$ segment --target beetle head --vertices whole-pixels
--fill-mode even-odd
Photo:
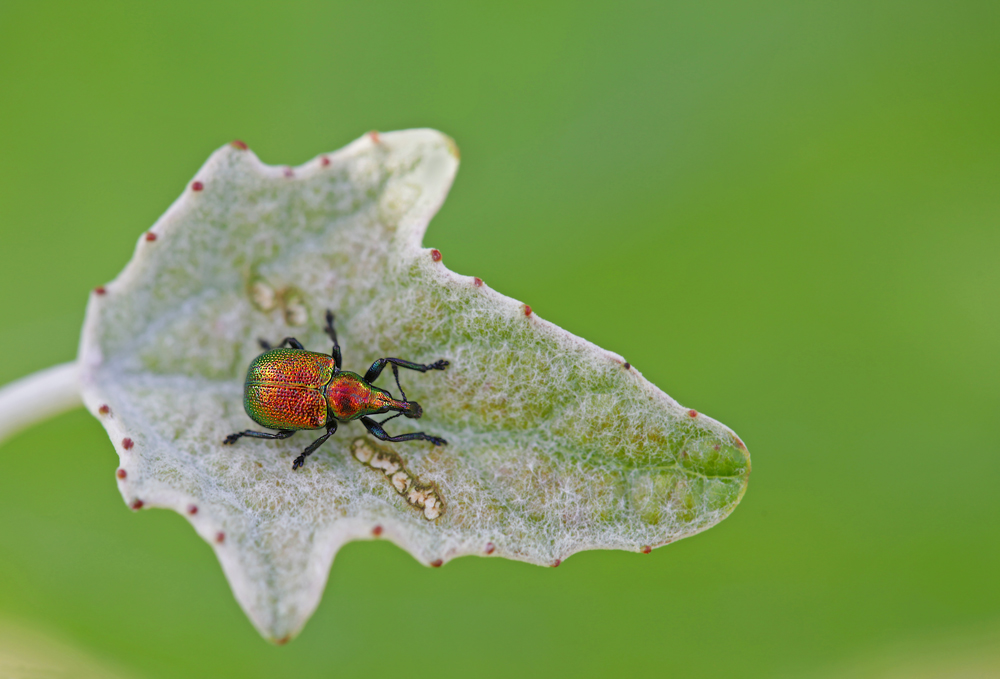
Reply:
[[[423,414],[423,410],[419,403],[413,401],[408,403],[408,407],[403,413],[405,417],[412,419],[419,419]]]

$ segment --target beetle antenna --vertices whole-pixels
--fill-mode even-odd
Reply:
[[[379,422],[380,426],[385,424],[387,422],[403,414],[403,412],[399,412]]]
[[[403,390],[400,384],[398,374],[398,369],[395,363],[391,364],[396,383],[402,396],[402,401],[407,402],[407,399]]]

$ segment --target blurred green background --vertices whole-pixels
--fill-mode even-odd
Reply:
[[[428,676],[681,676],[685,677],[1000,676],[1000,6],[997,2],[680,2],[532,3],[291,2],[51,3],[3,0],[0,17],[0,383],[73,357],[89,291],[121,270],[140,234],[160,216],[215,147],[239,137],[270,164],[297,164],[373,130],[435,126],[457,139],[464,160],[450,197],[429,230],[425,245],[441,248],[447,266],[532,305],[538,314],[625,357],[671,396],[732,426],[749,446],[755,468],[744,502],[718,528],[650,554],[583,552],[555,570],[499,560],[467,558],[428,570],[388,543],[354,543],[337,556],[324,600],[300,637],[282,649],[263,642],[240,611],[211,551],[180,516],[164,511],[128,512],[112,478],[118,460],[99,423],[80,410],[23,433],[0,448],[0,621],[48,636],[129,677]]]

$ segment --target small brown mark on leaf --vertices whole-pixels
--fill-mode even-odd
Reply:
[[[434,262],[440,262],[442,258],[442,253],[436,248],[431,250],[431,257]]]
[[[326,156],[321,156],[320,160],[321,166],[325,167],[330,165],[330,159]]]
[[[485,554],[489,555],[493,553],[495,550],[495,546],[492,542],[488,542],[486,545],[485,550]]]
[[[698,416],[698,412],[693,409],[688,410],[688,415],[693,418],[697,417]]]
[[[94,293],[98,295],[103,295],[107,292],[104,286],[99,286],[95,288],[94,289]]]
[[[382,526],[380,525],[376,525],[372,530],[372,535],[376,537],[380,536],[382,534],[383,530]]]
[[[145,235],[145,240],[149,242],[153,242],[153,241],[157,240],[157,236],[155,233],[151,232],[147,232]]]
[[[107,415],[110,414],[110,407],[106,404],[102,404],[99,408],[98,410],[99,414],[103,415]]]
[[[552,568],[558,567],[561,563],[561,559],[556,559],[551,565]]]
[[[204,184],[200,181],[194,181],[191,185],[191,189],[196,192],[201,192],[204,188]]]
[[[652,549],[653,548],[649,545],[644,545],[641,549],[642,554],[647,554],[651,553]]]
[[[224,532],[220,531],[216,533],[215,537],[215,541],[220,544],[224,543],[226,537]]]
[[[482,287],[483,283],[482,279],[478,277],[474,277],[473,282],[474,286],[477,287]]]
[[[531,305],[523,304],[523,312],[526,317],[530,317],[532,314],[532,308],[529,306]]]
[[[198,512],[198,506],[194,504],[189,504],[187,508],[187,513],[192,516],[196,515]]]
[[[127,473],[125,469],[119,467],[116,471],[116,475],[118,479],[124,479],[127,477]]]
[[[144,502],[140,499],[137,499],[132,502],[130,506],[132,510],[139,510],[144,506]]]
[[[134,443],[131,438],[124,438],[122,441],[122,445],[124,449],[129,450],[133,449]]]
[[[626,361],[623,365],[624,369],[628,371],[629,370],[631,369],[631,365],[630,363]]]
[[[443,564],[443,560],[441,559],[436,559],[430,563],[431,567],[437,568],[441,567]]]
[[[230,145],[235,148],[239,150],[247,150],[248,148],[247,144],[242,141],[237,139],[232,141]]]

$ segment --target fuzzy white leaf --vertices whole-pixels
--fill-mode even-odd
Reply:
[[[430,129],[364,136],[342,150],[293,169],[266,166],[241,145],[226,146],[212,155],[190,186],[138,245],[134,257],[119,277],[91,299],[80,350],[80,378],[85,404],[104,424],[121,457],[120,490],[130,507],[165,507],[183,514],[216,551],[239,602],[263,636],[280,643],[297,633],[318,604],[334,555],[345,542],[379,533],[430,566],[467,554],[502,556],[552,566],[577,551],[596,547],[642,551],[707,529],[731,512],[744,492],[751,468],[746,448],[730,430],[704,415],[686,410],[614,355],[560,329],[475,279],[451,273],[421,241],[428,222],[443,201],[459,165],[452,140]],[[304,432],[282,442],[242,439],[232,446],[221,445],[225,435],[256,426],[243,412],[243,381],[248,364],[260,351],[257,340],[295,336],[310,350],[329,352],[321,321],[326,309],[335,311],[346,369],[361,372],[378,357],[393,356],[421,362],[449,359],[448,371],[400,374],[407,396],[424,404],[422,420],[395,419],[387,428],[394,434],[418,429],[448,439],[448,445],[377,442],[357,423],[346,424],[296,472],[291,460],[321,432]],[[393,389],[391,374],[379,383]]]

